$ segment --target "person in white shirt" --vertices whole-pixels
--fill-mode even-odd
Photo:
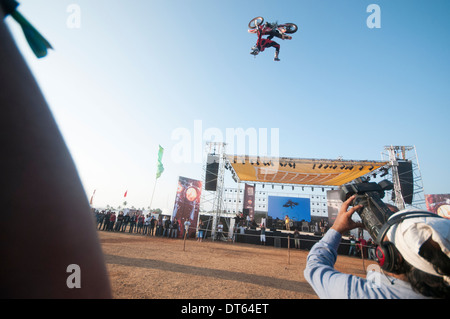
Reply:
[[[184,232],[183,237],[186,237],[187,238],[189,230],[189,228],[191,224],[190,220],[188,218],[184,223]]]
[[[339,272],[334,267],[337,257],[337,251],[342,235],[352,229],[365,226],[361,223],[357,223],[352,220],[352,215],[363,206],[358,205],[348,209],[355,196],[352,196],[343,204],[333,225],[321,240],[313,246],[307,258],[307,264],[304,273],[305,278],[320,298],[349,299],[395,299],[450,298],[450,220],[441,217],[428,212],[413,210],[404,210],[390,216],[386,224],[381,243],[377,250],[377,256],[381,272],[377,271],[369,272],[366,278],[360,277]]]
[[[223,234],[223,223],[221,222],[220,221],[217,227],[217,240],[222,240]]]

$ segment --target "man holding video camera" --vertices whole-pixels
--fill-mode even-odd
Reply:
[[[304,273],[305,277],[320,298],[355,299],[393,299],[450,298],[450,220],[442,218],[429,212],[406,210],[387,216],[385,223],[375,231],[369,231],[372,216],[377,214],[370,210],[376,210],[375,205],[370,205],[360,200],[361,204],[350,207],[359,195],[355,194],[344,201],[335,222],[331,228],[321,240],[313,246],[307,258],[307,265]],[[378,245],[377,256],[382,272],[374,276],[369,274],[367,279],[339,272],[334,267],[337,256],[337,251],[342,235],[350,230],[359,227],[367,229]],[[360,213],[363,222],[359,223],[352,220],[352,215],[356,212]],[[364,208],[366,216],[361,213]]]

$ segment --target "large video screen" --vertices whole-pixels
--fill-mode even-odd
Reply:
[[[268,209],[268,215],[274,219],[278,218],[283,220],[287,214],[289,218],[294,221],[302,221],[302,220],[310,222],[311,221],[310,204],[310,198],[287,197],[273,196],[269,196]]]

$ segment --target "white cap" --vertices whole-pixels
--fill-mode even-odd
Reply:
[[[436,272],[432,264],[419,254],[421,246],[430,238],[440,246],[441,250],[446,256],[450,258],[450,220],[443,218],[436,218],[437,217],[417,217],[406,219],[399,223],[392,226],[386,234],[390,241],[394,243],[396,247],[406,261],[414,267],[422,271],[436,276],[443,277],[447,284],[450,284],[450,277],[442,275]],[[391,215],[390,219],[394,218],[396,215],[404,213],[417,213],[423,211],[415,209],[407,209]]]

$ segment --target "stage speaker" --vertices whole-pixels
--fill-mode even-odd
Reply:
[[[398,161],[398,171],[401,191],[405,204],[412,204],[413,197],[414,191],[414,181],[412,165],[412,161]]]
[[[206,170],[205,181],[205,190],[210,191],[216,191],[217,187],[218,172],[219,166],[219,160],[220,162],[219,156],[209,154],[207,160]]]
[[[266,220],[266,228],[268,229],[272,229],[273,227],[273,221],[272,217],[268,216]]]

